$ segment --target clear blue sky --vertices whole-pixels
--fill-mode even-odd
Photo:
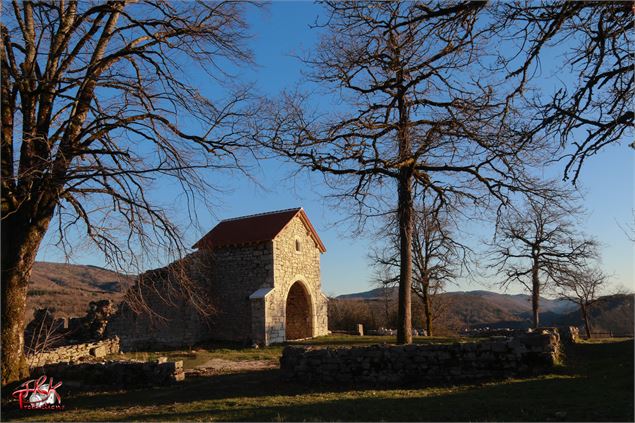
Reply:
[[[217,186],[223,186],[226,191],[215,195],[212,201],[213,210],[198,209],[198,227],[187,226],[184,235],[190,245],[217,223],[219,219],[273,210],[303,206],[329,251],[322,258],[322,274],[323,290],[329,295],[362,291],[372,288],[372,271],[367,255],[372,239],[363,237],[353,239],[348,235],[347,226],[336,223],[347,217],[344,211],[333,207],[323,196],[327,191],[318,175],[305,173],[293,176],[294,167],[284,162],[269,161],[260,163],[253,173],[261,186],[238,174],[209,174]],[[633,246],[621,228],[632,223],[635,170],[633,151],[624,144],[612,147],[586,162],[579,184],[585,194],[584,203],[588,213],[583,220],[583,230],[602,242],[603,268],[613,276],[613,284],[633,289]],[[264,10],[250,12],[251,31],[255,35],[250,44],[256,56],[257,68],[241,70],[241,79],[254,82],[264,94],[274,96],[281,90],[301,81],[301,63],[290,55],[311,48],[317,39],[317,31],[309,28],[320,11],[320,6],[307,2],[275,2]],[[157,190],[156,197],[162,203],[173,204],[173,217],[180,222],[182,212],[180,190],[175,184],[165,183]],[[72,263],[103,265],[103,261],[97,252],[82,250],[70,258]],[[49,235],[38,255],[39,260],[62,261],[62,255],[50,242]],[[461,282],[450,290],[493,289],[487,283]],[[200,77],[200,85],[205,86],[205,76],[201,71],[192,75],[195,80]],[[556,164],[552,171],[561,172],[562,165]],[[156,266],[168,264],[158,257]],[[488,232],[481,228],[476,231],[481,236]]]

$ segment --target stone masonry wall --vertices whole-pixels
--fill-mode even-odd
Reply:
[[[197,290],[196,296],[204,296],[207,290],[205,285],[211,264],[208,258],[196,252],[163,268],[146,272],[130,290],[130,294],[140,297],[145,306],[138,307],[139,300],[133,300],[134,307],[125,302],[119,304],[117,312],[111,317],[106,328],[106,336],[118,336],[121,341],[121,347],[124,351],[154,348],[193,346],[207,336],[208,324],[207,319],[194,309],[186,295],[179,294],[182,275],[186,274],[193,287]],[[145,307],[153,311],[148,312]]]
[[[120,337],[122,350],[126,351],[135,350],[142,350],[150,348],[165,348],[187,346],[191,346],[199,342],[206,333],[207,327],[204,319],[184,301],[180,300],[169,306],[160,301],[149,300],[150,308],[159,312],[161,317],[142,313],[137,313],[126,307],[122,307],[108,324],[106,332],[108,336],[116,335]]]
[[[273,286],[272,253],[271,242],[212,250],[200,250],[188,256],[188,274],[191,279],[208,299],[212,313],[207,317],[202,316],[184,299],[173,299],[168,303],[153,292],[157,288],[146,289],[144,299],[152,310],[161,316],[160,318],[144,313],[136,313],[124,305],[110,321],[107,330],[107,334],[120,336],[123,350],[139,350],[160,347],[176,347],[191,346],[203,341],[212,340],[236,341],[246,343],[251,341],[251,311],[249,295],[262,286]]]
[[[48,364],[62,362],[75,362],[90,357],[103,357],[109,354],[114,354],[119,353],[120,349],[119,339],[117,337],[100,341],[79,344],[69,345],[56,348],[48,351],[42,352],[32,355],[27,355],[27,362],[30,367],[36,367]]]
[[[182,361],[168,362],[165,358],[149,362],[137,361],[111,361],[74,364],[53,364],[40,367],[32,371],[32,376],[46,375],[56,381],[62,381],[65,386],[74,386],[84,389],[91,387],[113,386],[121,389],[126,388],[159,385],[185,380],[185,376]]]
[[[245,342],[253,342],[252,329],[252,311],[250,295],[260,288],[273,287],[273,263],[272,242],[264,242],[259,244],[219,249],[207,253],[213,255],[213,273],[210,278],[209,291],[216,309],[211,321],[211,326],[209,334],[209,339],[238,341]]]
[[[509,377],[543,372],[553,367],[559,356],[559,338],[557,332],[545,332],[543,333],[528,333],[513,338],[495,337],[479,342],[458,343],[445,345],[416,344],[399,346],[395,345],[376,345],[365,347],[343,348],[286,347],[281,358],[281,368],[286,377],[306,382],[369,383],[435,383],[458,382]]]
[[[328,333],[326,302],[326,298],[321,292],[320,269],[320,251],[300,217],[296,215],[273,241],[273,249],[275,289],[266,298],[266,310],[265,314],[266,344],[285,341],[285,323],[286,301],[289,290],[294,283],[300,282],[308,293],[311,304],[311,316],[312,336],[320,336]],[[300,246],[300,251],[296,251],[296,240]]]
[[[476,329],[466,333],[468,336],[479,337],[505,336],[510,337],[521,335],[523,335],[528,332],[539,331],[557,332],[559,334],[560,340],[563,344],[571,344],[579,341],[579,329],[574,326],[558,326],[554,327],[543,327],[535,329],[512,329],[508,328],[490,329]]]

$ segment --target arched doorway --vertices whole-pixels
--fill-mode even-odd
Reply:
[[[312,337],[312,316],[310,298],[308,293],[301,282],[295,282],[290,289],[287,298],[286,303],[285,336],[286,340],[302,339]]]

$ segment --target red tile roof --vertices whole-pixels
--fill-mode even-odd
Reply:
[[[273,240],[296,215],[298,215],[309,231],[321,252],[325,252],[326,250],[323,244],[302,208],[289,209],[228,219],[224,220],[219,223],[209,232],[193,245],[193,248],[209,249],[224,246],[246,244]]]

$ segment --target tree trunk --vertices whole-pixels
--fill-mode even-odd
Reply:
[[[398,157],[400,162],[398,180],[398,210],[400,249],[400,266],[397,344],[412,344],[411,298],[413,266],[412,258],[414,206],[412,191],[413,169],[412,144],[410,130],[410,124],[409,107],[407,99],[405,86],[408,78],[404,71],[404,67],[401,61],[401,53],[399,47],[398,37],[391,31],[390,38],[390,43],[393,50],[393,65],[395,73],[397,92],[395,96],[397,101],[398,121],[396,138],[398,145]]]
[[[411,167],[412,149],[409,127],[409,111],[404,91],[400,90],[402,94],[398,96],[397,103],[399,118],[397,136],[400,165],[398,180],[398,211],[400,246],[400,263],[399,300],[397,334],[397,344],[412,344],[411,297],[413,266],[412,257],[414,208],[412,188],[413,171]],[[404,83],[403,68],[397,68],[397,79],[400,85]],[[399,57],[398,51],[395,56]]]
[[[587,339],[591,339],[591,334],[589,321],[587,308],[585,304],[580,304],[581,310],[582,315],[585,327],[585,330]]]
[[[534,264],[532,271],[532,303],[533,325],[534,330],[539,327],[539,308],[540,290],[540,286],[538,274],[538,269],[537,264]]]
[[[412,276],[412,245],[413,227],[412,229],[413,207],[411,177],[403,175],[399,180],[399,203],[398,207],[400,240],[400,265],[399,298],[397,336],[397,344],[408,344],[412,343],[411,302]]]
[[[424,311],[426,336],[432,336],[432,320],[431,311],[430,296],[429,291],[427,286],[424,286],[423,293],[423,303]]]
[[[389,315],[390,315],[389,310],[389,300],[388,291],[386,286],[385,284],[383,290],[384,294],[384,298],[385,314],[385,321],[387,326],[389,321],[390,320]]]
[[[1,256],[2,265],[1,274],[2,304],[1,343],[2,349],[1,358],[2,386],[27,377],[29,373],[24,352],[24,333],[26,304],[29,280],[38,249],[46,231],[52,215],[52,210],[40,219],[30,220],[26,211],[22,209],[2,220],[2,235]]]

